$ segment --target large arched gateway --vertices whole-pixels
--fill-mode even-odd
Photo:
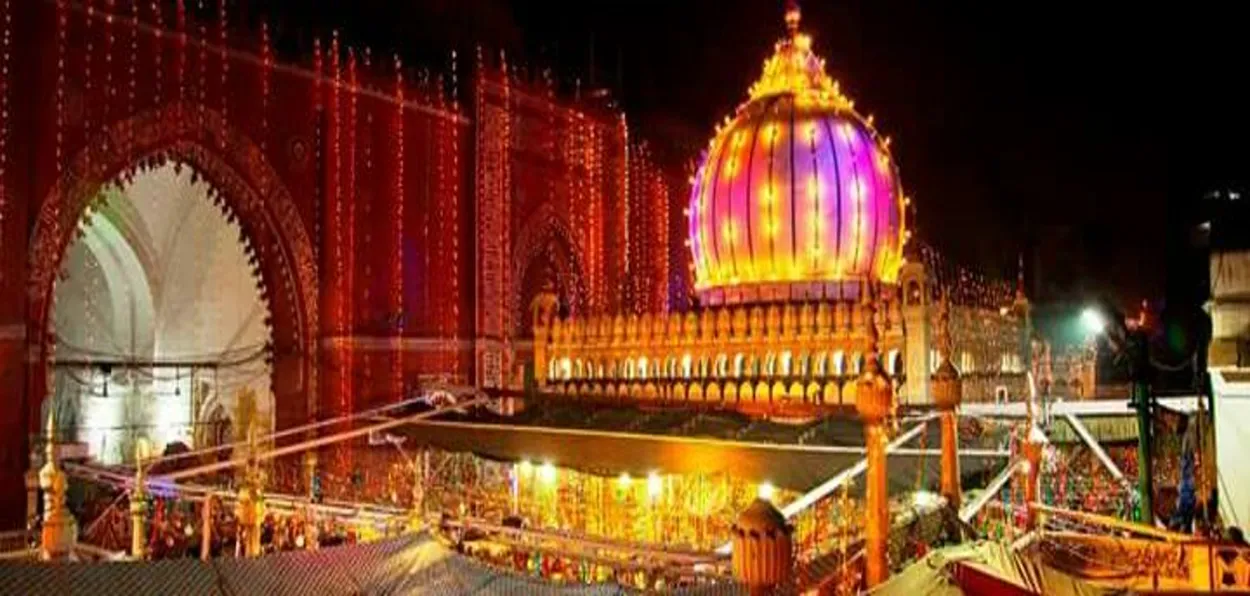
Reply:
[[[70,244],[56,283],[51,313],[54,354],[50,360],[52,383],[42,409],[56,411],[56,421],[101,462],[125,461],[137,439],[145,438],[159,451],[178,443],[197,447],[229,438],[216,431],[223,421],[233,422],[236,436],[253,421],[264,431],[271,425],[274,408],[270,385],[272,344],[271,315],[259,284],[259,269],[249,263],[251,248],[237,220],[225,205],[214,205],[211,198],[216,191],[193,169],[173,160],[144,168],[129,179],[105,186],[83,219],[80,235]]]
[[[395,401],[432,379],[485,388],[519,386],[528,300],[549,281],[561,288],[572,313],[594,315],[623,310],[625,292],[661,302],[667,262],[678,258],[679,246],[667,241],[668,217],[681,210],[655,181],[660,167],[633,143],[622,113],[601,102],[565,101],[537,81],[523,81],[487,51],[479,62],[462,56],[431,73],[325,33],[257,28],[259,13],[229,3],[58,1],[0,3],[0,188],[0,485],[17,485],[38,462],[42,415],[55,405],[61,439],[81,439],[107,462],[126,455],[121,438],[100,429],[174,422],[155,442],[221,442],[240,428],[234,396],[248,386],[279,430]],[[0,492],[0,530],[21,525],[28,495]],[[194,218],[206,235],[186,238],[169,229],[181,217]],[[194,254],[218,251],[230,255],[222,269],[200,266]],[[190,194],[181,210],[158,214],[164,196]],[[259,375],[256,385],[229,380],[225,365]],[[187,314],[220,310],[231,304],[229,320]]]
[[[197,427],[215,412],[237,409],[238,396],[255,396],[262,421],[287,427],[308,419],[315,405],[316,270],[312,247],[289,195],[251,142],[222,123],[218,115],[194,105],[176,103],[115,124],[81,151],[40,209],[31,243],[29,289],[31,360],[29,420],[33,431],[51,405],[73,420],[78,437],[105,460],[122,458],[121,444],[141,435],[159,444],[196,441]],[[191,217],[196,225],[180,228]]]

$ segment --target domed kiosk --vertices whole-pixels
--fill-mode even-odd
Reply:
[[[689,236],[698,293],[703,304],[755,301],[788,301],[839,296],[837,285],[849,281],[896,281],[905,239],[905,202],[897,170],[889,152],[889,143],[872,128],[871,120],[861,117],[826,72],[824,63],[811,49],[811,37],[799,31],[799,10],[793,6],[785,14],[789,36],[778,43],[759,80],[750,89],[749,98],[715,134],[695,176],[689,207]]]
[[[535,376],[539,393],[567,395],[569,399],[640,402],[650,405],[720,409],[798,420],[856,410],[859,390],[856,380],[874,357],[868,338],[874,336],[882,379],[904,404],[930,404],[929,378],[938,362],[930,326],[937,290],[923,263],[906,261],[909,207],[888,142],[838,88],[800,27],[799,8],[791,2],[785,14],[786,36],[778,42],[743,104],[715,131],[692,179],[686,225],[696,304],[691,310],[567,318],[557,317],[551,300],[534,300]],[[1001,363],[965,385],[968,394],[984,397],[1025,387],[1018,351],[1026,324],[1016,310],[1001,311],[1001,304],[955,306],[955,334],[970,347],[963,361]],[[866,304],[872,294],[880,303]]]

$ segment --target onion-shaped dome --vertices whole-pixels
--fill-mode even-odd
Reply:
[[[823,61],[812,53],[810,37],[798,32],[799,12],[792,4],[785,17],[791,35],[777,44],[774,55],[766,61],[761,79],[750,88],[749,99],[726,125],[718,129],[695,176],[689,208],[689,240],[695,269],[696,289],[706,303],[800,299],[825,295],[840,282],[864,280],[894,282],[903,259],[905,201],[887,141],[873,130],[870,119],[862,118],[826,73]]]

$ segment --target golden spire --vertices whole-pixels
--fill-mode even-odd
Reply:
[[[68,485],[65,475],[59,469],[57,460],[55,431],[56,427],[54,410],[50,409],[46,434],[46,452],[47,460],[39,473],[39,484],[44,493],[43,527],[40,534],[40,558],[44,560],[59,560],[71,557],[77,535],[77,527],[72,515],[65,506],[66,493]]]
[[[787,0],[784,16],[784,21],[786,25],[787,32],[792,40],[798,35],[798,30],[801,19],[801,10],[797,0]]]
[[[776,43],[774,53],[765,63],[762,77],[749,89],[749,98],[753,100],[771,95],[792,94],[798,103],[820,105],[849,110],[853,108],[853,103],[841,94],[837,83],[826,73],[824,60],[816,56],[811,49],[811,37],[800,31],[801,11],[796,0],[787,0],[784,17],[788,37]]]
[[[49,413],[45,438],[46,442],[45,446],[46,464],[52,466],[53,470],[57,466],[56,462],[55,451],[56,444],[55,435],[56,428],[55,417],[55,408],[49,408]]]

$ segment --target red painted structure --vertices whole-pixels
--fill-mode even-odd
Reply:
[[[314,52],[293,64],[275,60],[267,31],[237,31],[222,7],[211,20],[190,17],[183,3],[98,0],[0,0],[0,289],[0,484],[19,487],[51,375],[47,371],[55,347],[49,327],[54,283],[88,201],[102,185],[164,161],[181,162],[212,184],[215,202],[240,222],[272,315],[274,389],[279,429],[396,399],[426,375],[492,387],[514,383],[526,348],[529,302],[541,287],[554,284],[568,310],[588,314],[681,306],[689,286],[680,200],[686,181],[658,167],[645,145],[631,140],[624,115],[599,101],[559,98],[549,83],[519,80],[501,57],[453,57],[449,73],[417,77],[393,58],[341,46],[336,38],[319,41]],[[0,528],[22,523],[24,494],[0,490]]]

